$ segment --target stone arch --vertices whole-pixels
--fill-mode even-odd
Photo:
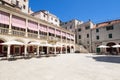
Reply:
[[[112,42],[110,42],[105,45],[112,47],[114,45],[116,45],[116,43]]]
[[[5,45],[0,45],[0,57],[4,57],[7,56],[7,46]],[[0,43],[2,43],[6,42],[6,40],[2,38],[0,38]]]
[[[70,46],[67,46],[67,53],[70,53]]]
[[[71,49],[72,54],[74,51],[74,46],[72,44]]]
[[[0,38],[0,40],[6,42],[7,40],[3,38]]]
[[[19,41],[20,42],[25,43],[25,41],[21,39],[11,39],[14,41]]]
[[[114,55],[117,53],[113,53],[117,51],[117,49],[116,48],[112,48],[113,45],[117,45],[116,44],[115,42],[110,42],[105,45],[110,47],[106,49],[108,53],[109,51],[109,54]]]

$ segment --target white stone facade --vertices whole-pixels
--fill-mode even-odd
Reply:
[[[77,38],[76,41],[77,39],[77,44],[82,45],[90,52],[91,52],[91,28],[93,27],[93,23],[91,21],[87,21],[89,22],[86,22],[82,24],[79,25],[76,31],[77,33]]]
[[[111,21],[103,23],[96,25],[96,27],[92,29],[92,46],[93,52],[97,52],[97,50],[98,46],[103,45],[110,46],[118,44],[120,44],[120,34],[119,36],[120,32],[120,20],[114,20],[112,21]],[[104,52],[108,53],[108,50],[107,49],[104,49],[103,53]],[[111,45],[108,44],[112,43],[111,44]],[[116,49],[113,50],[116,51]]]
[[[28,13],[29,5],[29,0],[1,0],[0,2],[2,2],[0,3],[14,8],[20,10],[25,13]]]
[[[77,26],[83,23],[83,21],[79,21],[79,20],[74,19],[66,22],[62,22],[61,25],[62,27],[72,32],[75,32],[77,28]]]
[[[5,56],[9,57],[9,55],[18,55],[22,56],[28,54],[35,53],[39,54],[40,51],[42,51],[47,54],[51,54],[52,53],[56,54],[63,53],[70,53],[75,51],[75,34],[63,28],[59,27],[56,25],[49,24],[48,22],[42,20],[28,14],[26,14],[20,11],[15,10],[14,8],[10,8],[10,7],[4,5],[0,5],[0,44],[11,41],[18,41],[23,43],[24,44],[23,46],[14,44],[6,44],[9,46],[0,45],[0,56]],[[38,45],[32,46],[34,45],[29,46],[28,44],[32,42],[38,42],[42,44],[43,45]],[[43,50],[42,48],[43,46]]]
[[[32,14],[33,16],[40,19],[48,22],[54,25],[60,26],[60,21],[58,17],[53,14],[49,13],[49,11],[44,10],[40,10],[42,11],[35,12]]]

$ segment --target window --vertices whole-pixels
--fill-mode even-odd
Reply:
[[[70,29],[72,29],[72,25],[71,24]]]
[[[89,34],[87,34],[87,38],[89,38]]]
[[[50,19],[53,20],[53,18]]]
[[[89,41],[87,41],[87,44],[89,44]]]
[[[91,28],[89,27],[91,26],[86,26],[85,28],[86,30]]]
[[[79,28],[78,30],[80,33],[81,29],[81,28]]]
[[[23,5],[23,9],[27,8],[25,7],[27,6]]]
[[[20,46],[14,46],[14,53],[16,54],[20,54]]]
[[[26,0],[23,1],[26,2]]]
[[[99,32],[99,29],[96,29],[96,32]]]
[[[96,36],[96,39],[99,40],[99,36]]]
[[[7,52],[7,46],[2,46],[2,50],[3,54],[5,52]]]
[[[57,22],[57,19],[55,19],[55,22]]]
[[[112,38],[112,34],[108,34],[108,37],[111,38]]]
[[[45,13],[44,16],[45,17],[46,17]]]
[[[81,35],[79,35],[79,39],[81,39]]]
[[[111,26],[107,26],[106,29],[107,31],[112,30],[114,29],[113,25]]]

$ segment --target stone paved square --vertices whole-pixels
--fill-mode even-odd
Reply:
[[[120,56],[116,56],[102,55],[82,54],[63,54],[53,57],[47,57],[35,58],[24,60],[26,59],[20,59],[13,61],[8,61],[6,60],[0,61],[0,80],[120,80]]]

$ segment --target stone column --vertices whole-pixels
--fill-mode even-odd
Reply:
[[[12,28],[11,24],[12,22],[12,14],[10,14],[9,26],[9,32],[7,33],[11,35],[12,33]]]
[[[27,45],[24,46],[24,51],[25,57],[26,57],[28,53],[27,52]]]
[[[61,33],[61,43],[64,43],[62,41],[62,31]],[[61,45],[61,51],[60,51],[62,55],[62,44]]]
[[[71,44],[70,45],[70,53],[72,53],[72,51]],[[71,43],[71,40],[70,42]]]
[[[49,47],[47,45],[47,54],[49,54]]]
[[[26,19],[26,26],[25,37],[28,37],[28,19]]]
[[[49,39],[49,35],[48,28],[50,27],[47,27],[47,42]]]
[[[67,35],[66,38],[66,46],[65,44],[66,48],[66,55],[67,53]]]
[[[56,45],[57,41],[56,36],[56,28],[55,30],[55,34],[54,32],[55,36],[55,39],[56,43],[55,41],[54,51],[55,49],[54,53],[56,56]]]
[[[73,52],[75,52],[75,33],[74,35],[74,44],[73,49],[74,47]]]
[[[37,46],[37,56],[39,56],[39,46]]]
[[[56,46],[54,47],[55,49],[54,53],[56,56]]]
[[[39,22],[38,25],[38,38],[40,38],[39,29]]]
[[[7,59],[8,58],[12,57],[10,55],[10,45],[8,45],[7,55]]]

